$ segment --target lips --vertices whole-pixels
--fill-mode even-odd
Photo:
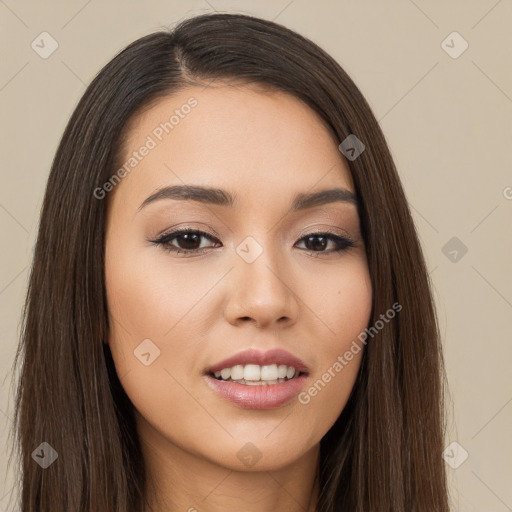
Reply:
[[[263,410],[273,409],[288,405],[292,402],[306,385],[308,377],[305,373],[300,376],[279,384],[260,386],[249,386],[227,381],[219,381],[209,375],[203,376],[208,387],[218,396],[229,402],[237,407],[244,409]]]
[[[291,366],[302,373],[309,374],[309,367],[301,360],[287,351],[280,349],[274,349],[264,352],[252,349],[240,353],[216,363],[205,370],[205,374],[210,375],[225,368],[229,368],[238,365],[244,365],[253,364],[261,366],[269,365],[273,364]]]
[[[309,378],[309,367],[301,360],[283,349],[274,349],[266,352],[262,352],[255,350],[247,350],[216,363],[205,370],[204,378],[206,383],[214,393],[238,407],[246,409],[272,409],[287,405],[294,400],[306,384]],[[262,385],[249,385],[257,382],[221,380],[217,380],[215,373],[229,368],[246,366],[257,365],[261,367],[267,367],[271,365],[281,367],[289,367],[291,378],[257,383]]]

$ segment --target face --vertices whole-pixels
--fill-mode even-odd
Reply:
[[[106,239],[106,283],[110,325],[109,344],[120,381],[135,408],[140,438],[161,453],[184,453],[236,470],[266,470],[291,464],[318,445],[344,408],[356,378],[363,351],[353,351],[351,361],[343,357],[369,322],[372,292],[356,204],[349,198],[355,190],[348,165],[338,149],[339,143],[316,113],[298,99],[285,93],[262,91],[250,86],[221,85],[211,88],[190,87],[160,100],[131,121],[122,157],[126,170],[118,174],[122,179],[106,197],[109,202]],[[304,201],[305,196],[329,189],[342,189],[330,195],[330,201]],[[176,188],[184,185],[222,190],[208,195],[195,188],[185,195]]]

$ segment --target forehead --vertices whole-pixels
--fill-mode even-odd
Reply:
[[[155,101],[132,119],[127,127],[120,165],[130,162],[134,165],[116,188],[115,193],[125,196],[148,195],[163,186],[191,184],[218,187],[234,191],[243,190],[250,191],[254,197],[272,197],[278,202],[298,193],[311,189],[338,185],[353,191],[353,184],[348,164],[338,148],[338,142],[327,125],[315,111],[291,94],[252,85],[218,85],[211,87],[189,87]]]

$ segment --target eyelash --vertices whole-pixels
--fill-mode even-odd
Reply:
[[[212,241],[217,240],[211,235],[201,230],[190,228],[184,228],[163,235],[157,239],[149,241],[152,243],[159,246],[164,250],[168,252],[172,252],[178,254],[197,254],[205,252],[207,248],[189,250],[177,248],[169,244],[170,241],[184,234],[198,234]],[[323,254],[341,253],[349,248],[355,247],[354,241],[347,237],[339,235],[333,232],[327,231],[323,232],[309,233],[300,239],[299,242],[310,237],[325,237],[336,242],[338,246],[337,248],[329,251],[310,251],[306,250],[306,252],[314,257],[317,257]]]

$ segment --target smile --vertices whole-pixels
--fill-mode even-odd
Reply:
[[[231,367],[223,368],[222,370],[213,372],[214,378],[221,381],[227,381],[245,385],[274,385],[289,381],[300,376],[301,372],[292,366],[273,364],[261,366],[256,364],[249,364],[245,365],[235,365]]]

